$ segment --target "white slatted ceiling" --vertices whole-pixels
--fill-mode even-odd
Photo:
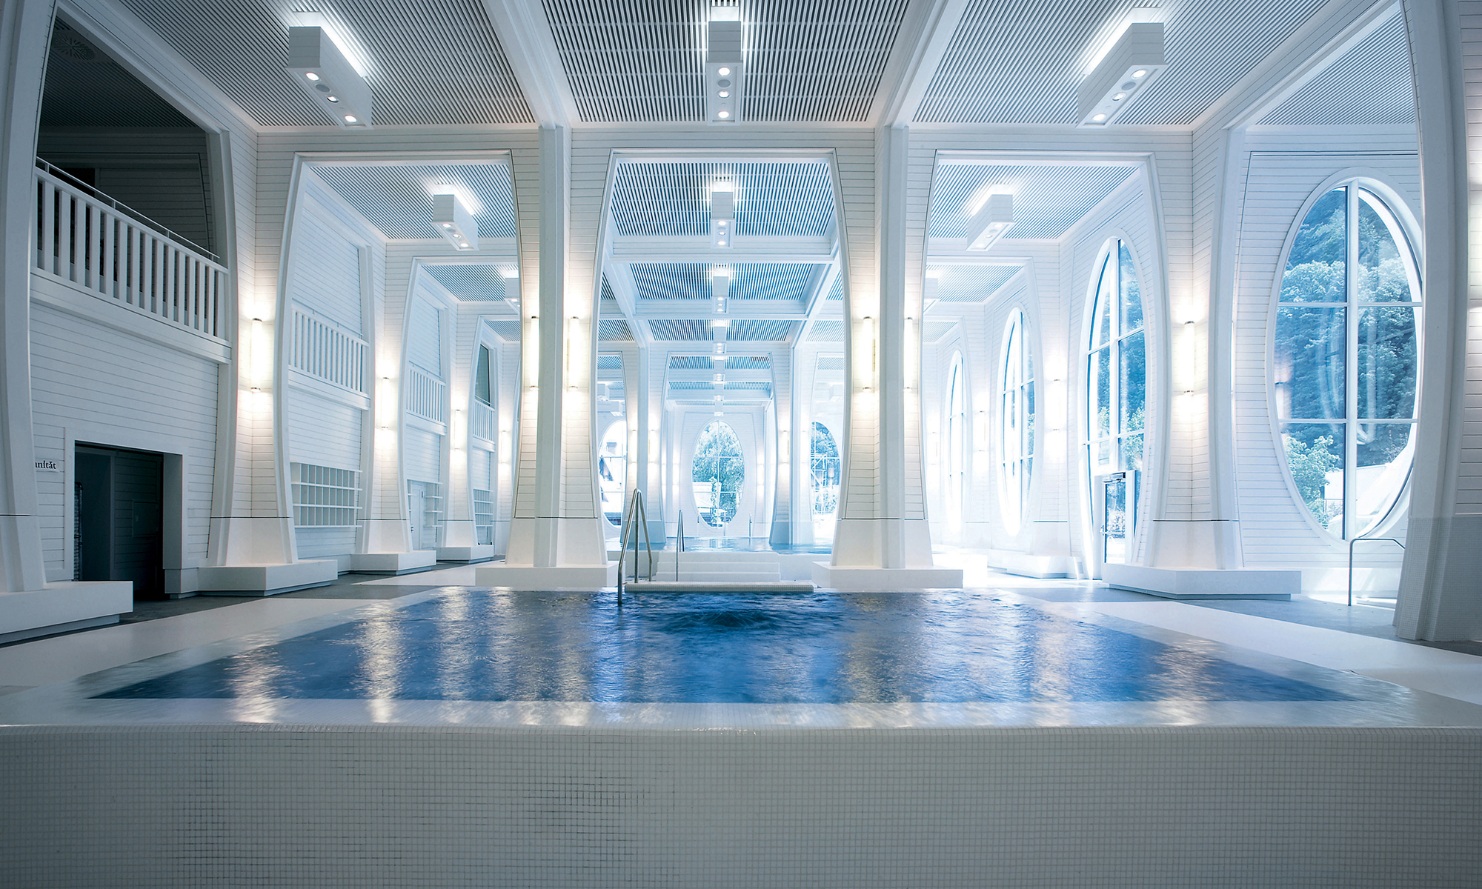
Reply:
[[[433,223],[433,195],[447,184],[477,200],[481,206],[467,208],[473,213],[481,237],[515,237],[516,227],[512,180],[509,166],[499,163],[444,165],[375,165],[317,164],[314,168],[324,182],[389,239],[441,239]]]
[[[694,319],[673,320],[669,319],[657,319],[648,321],[653,338],[660,341],[696,341],[709,339],[709,321]],[[615,324],[624,322],[611,322],[605,321],[601,324]]]
[[[960,265],[938,267],[938,281],[935,298],[945,303],[980,302],[990,299],[1023,268],[1018,265]]]
[[[1014,226],[1005,234],[1004,239],[1058,239],[1136,172],[1136,167],[1110,164],[1090,165],[1030,164],[1007,165],[942,164],[937,169],[931,192],[929,236],[944,238],[964,238],[966,234],[972,206],[988,189],[1004,188],[1014,192]]]
[[[47,65],[40,122],[43,127],[192,128],[194,123],[59,18],[55,24]]]
[[[622,236],[699,236],[709,234],[709,194],[712,183],[723,180],[733,182],[736,190],[735,229],[737,236],[797,236],[822,237],[833,231],[835,202],[829,165],[823,161],[779,163],[740,163],[694,162],[683,163],[621,162],[615,174],[611,214],[617,233]]]
[[[586,122],[704,122],[704,72],[709,0],[542,0],[579,115]],[[739,4],[743,30],[744,79],[739,121],[865,121],[906,7],[906,0],[744,0]]]
[[[844,334],[844,325],[842,321],[831,320],[815,321],[810,329],[808,338],[810,342],[842,342]]]
[[[710,273],[712,267],[706,264],[684,263],[634,263],[631,268],[637,295],[640,300],[658,299],[667,300],[704,300],[711,298]]]
[[[504,342],[518,344],[521,337],[521,330],[520,323],[516,321],[488,321],[487,323],[491,331]]]
[[[814,277],[822,266],[802,263],[742,263],[728,266],[733,274],[728,297],[734,301],[802,301],[808,296]],[[711,275],[720,266],[701,263],[635,263],[631,267],[638,298],[671,300],[680,299],[706,300],[711,298]]]
[[[728,370],[743,371],[767,371],[772,369],[772,359],[768,356],[733,356],[724,364]]]
[[[1269,125],[1358,126],[1414,125],[1416,121],[1415,99],[1409,47],[1403,17],[1396,15],[1258,122]]]
[[[668,363],[669,370],[710,370],[714,363],[708,356],[671,356]]]
[[[786,340],[793,332],[795,322],[776,320],[737,319],[733,321],[729,329],[727,340],[741,342],[752,341],[756,342],[781,341]]]
[[[601,342],[617,342],[630,341],[634,339],[627,320],[611,319],[604,319],[599,321],[598,337]]]
[[[613,354],[603,354],[598,356],[597,365],[597,370],[616,371],[621,371],[623,367],[621,355]]]
[[[504,300],[508,295],[500,267],[488,264],[436,264],[424,266],[430,276],[460,300],[469,301],[495,302]]]
[[[1323,0],[1266,0],[1260,3],[1159,0],[971,0],[914,118],[920,122],[1077,124],[1076,90],[1086,71],[1088,47],[1108,36],[1109,26],[1149,12],[1166,23],[1167,71],[1118,119],[1118,125],[1189,125],[1323,6]]]
[[[292,81],[286,70],[290,12],[313,8],[337,31],[360,44],[368,70],[365,77],[373,92],[373,124],[405,125],[529,123],[534,122],[480,0],[276,0],[271,6],[258,0],[119,0],[263,126],[333,126],[331,120]]]
[[[937,342],[950,333],[956,326],[958,322],[954,320],[948,321],[938,321],[928,320],[923,325],[923,341],[930,343]]]

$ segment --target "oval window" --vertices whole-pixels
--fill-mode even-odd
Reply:
[[[841,462],[836,440],[825,425],[815,421],[812,425],[812,435],[810,451],[810,467],[812,487],[812,511],[815,516],[831,515],[837,510],[839,489],[841,481]]]
[[[699,435],[692,463],[693,494],[701,519],[711,526],[722,527],[734,518],[738,510],[741,488],[745,476],[743,455],[736,433],[728,423],[717,420],[708,424]]]
[[[1035,389],[1032,358],[1025,336],[1025,321],[1023,311],[1016,309],[1011,316],[1005,336],[1001,372],[1000,413],[1000,470],[999,475],[1002,519],[1009,534],[1017,534],[1022,526],[1032,472],[1034,451]]]
[[[1391,512],[1408,478],[1413,449],[1417,395],[1421,292],[1415,253],[1393,210],[1372,190],[1356,179],[1325,192],[1312,206],[1297,229],[1284,268],[1274,324],[1272,372],[1273,399],[1288,470],[1301,502],[1319,525],[1338,538],[1349,539],[1367,534]]]

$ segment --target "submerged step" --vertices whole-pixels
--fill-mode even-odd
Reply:
[[[628,581],[623,587],[625,592],[669,592],[678,593],[689,592],[704,593],[727,592],[754,592],[759,593],[776,592],[780,593],[813,592],[815,588],[811,582],[781,581]]]

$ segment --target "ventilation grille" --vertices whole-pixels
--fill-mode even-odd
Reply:
[[[809,342],[843,342],[844,336],[844,322],[835,320],[814,321],[810,329],[808,338]]]
[[[543,5],[580,116],[586,122],[704,122],[706,30],[710,0],[543,0]],[[743,56],[746,75],[740,121],[865,121],[906,7],[904,0],[747,0],[739,3],[743,29]]]
[[[671,356],[669,363],[669,370],[684,370],[707,371],[713,366],[712,360],[705,356]]]
[[[289,17],[277,15],[276,8],[319,11],[334,32],[353,37],[361,46],[346,49],[363,51],[373,98],[373,124],[404,125],[531,123],[533,119],[480,0],[358,0],[352,3],[315,3],[305,0],[268,4],[255,0],[120,0],[262,126],[333,126],[332,122],[292,80],[287,70]]]
[[[370,166],[320,164],[314,167],[320,178],[389,239],[441,239],[433,223],[434,205],[433,194],[449,186],[476,199],[481,206],[471,208],[481,237],[514,237],[516,230],[512,180],[508,166],[498,163],[485,164]]]
[[[63,21],[56,20],[46,72],[40,123],[48,127],[110,127],[195,128],[192,121],[107,56],[96,49]]]
[[[1403,16],[1396,15],[1259,121],[1267,125],[1363,126],[1416,125],[1416,114],[1411,61]]]
[[[1165,11],[1168,70],[1118,119],[1118,124],[1189,125],[1322,6],[1324,0],[1270,0],[1260,3],[1156,3],[1142,0],[971,0],[914,118],[920,122],[1077,124],[1077,88],[1091,66],[1083,48],[1100,45],[1114,36],[1108,29],[1112,23],[1129,21],[1135,8],[1161,6]]]
[[[817,275],[822,266],[805,264],[772,264],[754,263],[734,266],[734,275],[729,291],[729,297],[733,300],[769,300],[804,301],[810,295]]]
[[[484,264],[458,264],[454,265],[424,265],[426,273],[461,301],[503,301],[507,295],[504,280],[496,266]]]
[[[676,342],[710,340],[708,321],[696,319],[686,319],[682,320],[653,320],[648,323],[654,340]]]
[[[621,371],[623,367],[622,359],[620,355],[605,354],[597,356],[597,370],[616,371]]]
[[[620,236],[703,236],[709,233],[709,190],[715,181],[731,181],[736,189],[735,228],[737,236],[826,236],[834,229],[834,194],[828,163],[818,161],[787,163],[653,163],[628,161],[619,164],[615,177],[611,212],[616,231]]]
[[[727,370],[744,371],[770,371],[772,366],[770,357],[764,356],[733,356],[726,364]]]
[[[487,323],[489,328],[502,340],[507,343],[519,343],[521,339],[521,326],[519,322],[513,321],[492,321]]]
[[[946,303],[979,302],[989,299],[1023,268],[1017,265],[964,265],[943,267],[938,270],[938,280],[935,298]]]
[[[1088,212],[1136,173],[1136,168],[1124,165],[994,165],[944,164],[938,167],[932,187],[929,232],[933,238],[965,238],[974,203],[988,190],[1002,187],[1013,191],[1015,224],[1004,237],[1008,239],[1056,239],[1062,236]]]
[[[723,387],[716,387],[710,381],[674,381],[669,384],[672,391],[698,392],[698,391],[721,392],[771,392],[771,383],[754,381],[742,382],[726,382]]]
[[[827,296],[827,301],[842,301],[844,297],[844,274],[837,274]]]
[[[690,300],[708,299],[712,296],[709,275],[710,266],[703,264],[656,264],[638,263],[630,266],[634,281],[636,294],[639,299]]]
[[[748,320],[734,320],[729,329],[727,339],[731,341],[744,342],[765,342],[784,341],[792,334],[795,322],[776,320]]]
[[[598,337],[601,342],[609,342],[633,341],[633,336],[627,320],[599,320]]]

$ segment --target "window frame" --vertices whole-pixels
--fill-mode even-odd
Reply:
[[[1023,308],[1016,306],[1006,321],[1000,360],[998,438],[999,459],[997,463],[1001,519],[1009,534],[1016,535],[1022,531],[1027,514],[1032,483],[1036,441],[1035,426],[1037,407],[1032,349],[1028,339],[1028,318]],[[1011,518],[1006,508],[1010,499],[1011,475],[1017,490],[1017,509]],[[1011,467],[1017,467],[1017,473],[1011,473]]]

